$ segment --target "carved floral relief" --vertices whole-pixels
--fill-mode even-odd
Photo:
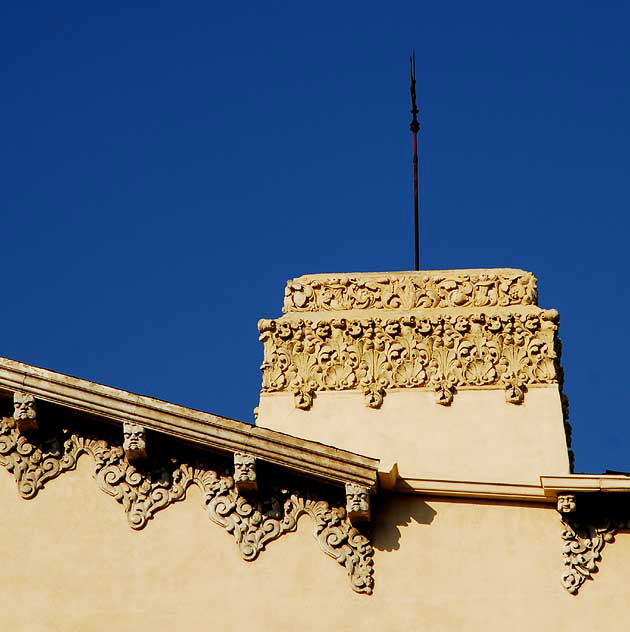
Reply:
[[[263,320],[259,322],[260,338],[264,345],[262,392],[293,392],[297,409],[310,409],[316,391],[362,390],[368,407],[379,408],[388,389],[419,388],[434,390],[437,404],[450,405],[457,390],[464,388],[504,388],[506,401],[515,404],[522,403],[528,385],[548,384],[559,382],[557,343],[557,311],[541,310],[535,313],[449,315],[420,318],[413,316],[385,319],[312,321],[308,320]]]
[[[359,309],[403,309],[407,310],[425,308],[509,306],[516,305],[535,305],[537,298],[536,280],[530,272],[518,273],[466,273],[449,272],[433,274],[366,276],[330,278],[300,278],[289,281],[286,286],[283,312],[305,312]]]
[[[282,535],[296,530],[299,517],[306,514],[312,519],[314,535],[322,550],[344,567],[356,592],[371,594],[373,586],[373,550],[368,538],[351,525],[344,508],[345,498],[342,491],[331,499],[331,491],[313,487],[268,485],[258,494],[242,497],[236,488],[230,466],[209,455],[181,456],[138,464],[127,461],[121,441],[67,427],[49,427],[36,438],[20,434],[12,417],[3,417],[0,422],[0,464],[14,476],[20,496],[25,499],[33,499],[48,482],[64,472],[75,469],[79,457],[86,454],[94,460],[94,477],[99,488],[111,496],[122,506],[131,529],[142,529],[159,511],[185,498],[187,489],[194,484],[201,490],[205,508],[211,521],[222,527],[235,538],[240,555],[244,560],[253,561],[273,541]]]

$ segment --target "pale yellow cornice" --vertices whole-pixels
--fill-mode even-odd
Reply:
[[[120,423],[130,422],[208,448],[231,452],[244,451],[258,459],[279,465],[302,474],[317,477],[337,483],[354,482],[375,491],[377,483],[378,460],[267,429],[141,395],[5,358],[0,358],[0,390],[9,393],[20,391],[31,394],[38,399]]]
[[[571,474],[573,475],[555,476],[541,476],[541,484],[544,491],[547,496],[555,498],[559,493],[574,492],[630,492],[630,476],[618,475],[586,474]]]

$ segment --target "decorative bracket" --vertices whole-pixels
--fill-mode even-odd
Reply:
[[[625,502],[620,504],[618,494],[605,493],[607,494],[591,493],[580,495],[579,502],[575,494],[568,493],[558,495],[558,511],[562,518],[562,536],[563,544],[562,553],[565,569],[562,575],[562,584],[569,593],[576,594],[587,579],[591,581],[598,568],[602,551],[606,544],[613,543],[617,532],[628,530],[630,526],[630,517]]]

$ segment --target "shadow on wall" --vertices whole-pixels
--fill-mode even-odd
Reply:
[[[391,496],[380,500],[377,509],[377,516],[375,524],[373,543],[374,548],[383,551],[393,551],[400,549],[401,528],[410,525],[412,521],[422,525],[431,525],[437,512],[423,500],[410,496]]]

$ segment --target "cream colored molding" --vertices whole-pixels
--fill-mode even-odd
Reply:
[[[154,398],[139,395],[0,357],[0,389],[11,395],[17,390],[27,392],[39,399],[121,423],[129,422],[203,446],[229,452],[244,451],[263,461],[274,463],[300,473],[344,484],[349,481],[364,485],[375,491],[378,466],[378,460],[365,457],[310,441],[162,401]]]
[[[142,426],[132,423],[127,422],[123,424],[123,449],[126,457],[129,462],[139,461],[147,457],[146,440],[146,430]]]
[[[439,271],[321,275],[306,275],[289,281],[286,285],[283,312],[301,312],[334,311],[360,309],[415,309],[457,307],[478,307],[528,305],[536,304],[537,296],[536,279],[531,273],[514,269],[496,269],[492,270],[461,270]]]
[[[521,501],[538,503],[542,502],[549,503],[556,501],[546,496],[542,487],[538,485],[514,484],[495,482],[449,480],[433,479],[423,479],[407,477],[397,477],[394,483],[388,473],[384,473],[384,479],[383,488],[390,491],[444,497],[452,497],[489,499],[501,501]]]
[[[260,338],[264,345],[262,392],[293,392],[297,409],[309,410],[317,391],[362,390],[368,407],[379,408],[388,389],[420,388],[433,390],[438,404],[449,405],[459,389],[504,388],[507,403],[520,404],[528,387],[558,383],[560,374],[556,334],[558,314],[555,310],[515,311],[509,312],[499,309],[494,312],[466,314],[434,314],[423,317],[408,315],[390,319],[373,318],[358,320],[337,319],[314,321],[298,319],[261,320],[259,324]]]
[[[255,491],[257,487],[256,462],[255,458],[251,455],[240,452],[235,452],[233,457],[234,469],[233,479],[237,489],[240,493]]]
[[[187,489],[194,485],[200,489],[206,510],[211,521],[226,529],[236,540],[239,552],[244,560],[253,562],[269,543],[284,534],[295,531],[300,516],[307,515],[312,519],[315,537],[321,549],[345,568],[354,591],[371,595],[373,584],[373,550],[368,538],[352,526],[346,514],[341,495],[338,503],[329,501],[323,493],[302,487],[290,491],[283,486],[272,488],[254,501],[240,495],[229,472],[205,455],[201,461],[192,462],[174,457],[165,461],[167,465],[140,468],[125,459],[123,446],[99,437],[65,428],[54,430],[50,426],[45,440],[31,443],[17,429],[15,419],[5,417],[0,422],[0,464],[14,475],[21,498],[32,499],[50,481],[66,471],[75,469],[78,458],[84,454],[89,455],[95,463],[94,474],[98,487],[122,505],[131,529],[142,529],[156,513],[185,498]]]
[[[559,493],[582,492],[630,492],[630,476],[616,475],[588,475],[575,474],[567,476],[541,476],[541,484],[544,490],[546,496],[556,497]]]
[[[13,416],[15,420],[19,432],[24,433],[28,433],[37,430],[38,426],[37,422],[35,398],[31,394],[20,391],[15,391],[13,395],[14,407],[14,412]]]

